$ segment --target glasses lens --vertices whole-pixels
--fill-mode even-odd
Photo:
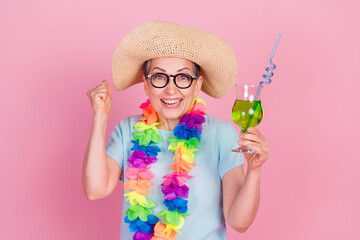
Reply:
[[[152,84],[156,87],[162,87],[166,86],[167,82],[167,76],[165,74],[159,73],[155,73],[157,74],[152,75],[151,80]]]
[[[190,75],[184,74],[179,74],[181,75],[177,75],[175,81],[176,81],[176,85],[180,88],[186,88],[190,86],[192,82],[192,79]]]

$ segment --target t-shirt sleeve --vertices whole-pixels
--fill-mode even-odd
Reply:
[[[244,163],[244,157],[243,153],[239,153],[231,151],[231,150],[239,147],[238,142],[239,138],[238,133],[233,126],[229,123],[227,123],[226,126],[222,132],[223,133],[221,138],[220,147],[219,173],[221,180],[225,174],[232,169]]]
[[[111,134],[106,144],[106,154],[111,157],[118,163],[122,170],[124,169],[123,163],[124,153],[123,135],[121,130],[120,125],[116,125],[114,130]],[[123,170],[121,175],[120,180],[123,180]]]

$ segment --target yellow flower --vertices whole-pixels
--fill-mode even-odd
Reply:
[[[204,107],[206,105],[204,100],[200,98],[199,97],[198,95],[193,101],[189,109],[189,112],[193,107],[196,100],[196,103],[200,103],[204,104]]]
[[[131,205],[136,205],[138,203],[143,206],[145,207],[148,204],[146,199],[144,195],[141,194],[136,192],[137,191],[132,191],[123,195],[127,197],[127,201],[129,201]]]
[[[184,142],[178,142],[177,146],[170,145],[168,148],[169,150],[177,152],[175,154],[174,160],[177,157],[175,156],[181,154],[181,158],[185,161],[189,163],[193,163],[194,157],[194,152],[199,150],[194,148],[193,149],[189,149]],[[180,150],[175,150],[178,149]]]
[[[139,131],[144,131],[150,129],[151,129],[157,133],[158,135],[158,130],[156,126],[160,124],[160,123],[157,122],[150,125],[147,125],[143,122],[139,122],[135,124],[135,128]]]
[[[178,231],[177,227],[175,225],[171,224],[167,224],[166,227],[162,233],[166,233],[167,238],[169,235],[170,237],[170,235],[172,231],[173,230],[180,234],[181,236],[182,234],[182,233]]]

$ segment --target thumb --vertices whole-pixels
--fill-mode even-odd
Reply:
[[[103,80],[103,84],[104,82],[109,92],[110,95],[111,93],[111,89],[109,83],[108,84],[107,80]]]

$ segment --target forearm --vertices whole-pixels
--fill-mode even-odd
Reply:
[[[101,198],[106,191],[108,183],[108,166],[106,158],[106,149],[105,145],[106,139],[106,129],[108,117],[108,114],[102,112],[94,114],[93,123],[88,144],[85,155],[83,165],[82,178],[83,188],[86,195],[89,199],[96,199]]]
[[[229,211],[228,220],[229,225],[236,229],[236,230],[240,232],[244,232],[251,224],[254,220],[256,216],[260,201],[260,168],[257,170],[253,170],[248,168],[244,183],[242,185],[240,190],[232,204]]]

